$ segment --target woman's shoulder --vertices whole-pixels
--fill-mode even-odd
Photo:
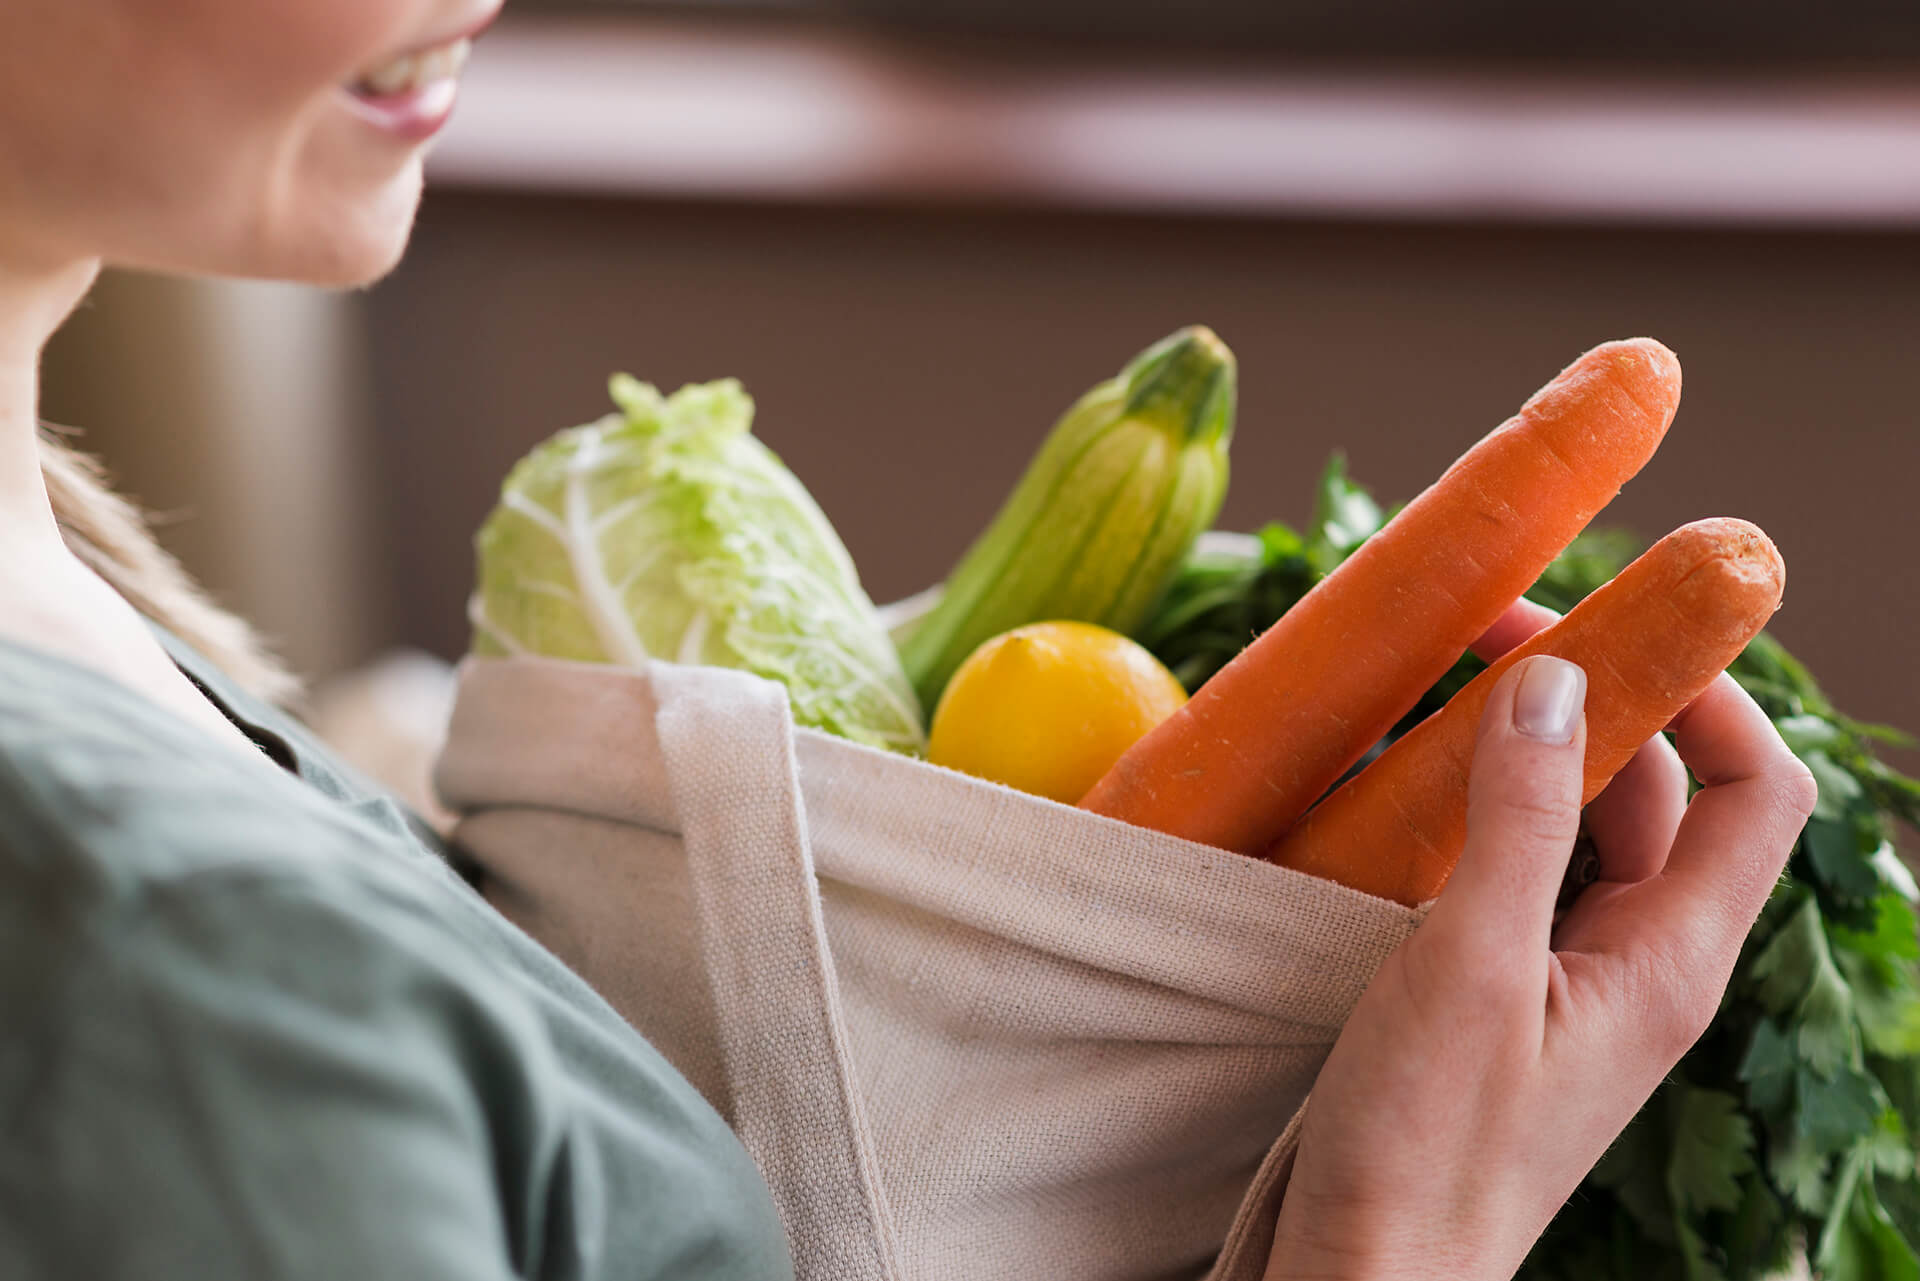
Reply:
[[[559,1277],[779,1277],[787,1274],[779,1223],[744,1154],[686,1088],[634,1061],[604,1075],[583,1071],[551,1009],[474,947],[454,922],[373,879],[354,877],[345,895],[332,877],[267,866],[230,867],[149,882],[144,892],[63,921],[18,903],[0,905],[0,1034],[28,1053],[0,1066],[0,1110],[18,1121],[0,1153],[0,1184],[17,1190],[13,1230],[0,1232],[0,1275],[178,1278],[219,1275],[456,1276],[498,1281]]]
[[[300,773],[262,751],[256,758],[215,739],[104,675],[45,653],[0,640],[0,919],[34,935],[42,949],[82,945],[114,952],[177,934],[212,954],[261,947],[312,951],[315,964],[348,979],[383,966],[436,969],[447,982],[487,989],[520,1003],[511,959],[492,946],[478,899],[385,797],[343,780],[299,748]],[[245,965],[254,976],[286,975]]]
[[[276,1274],[538,1276],[540,1270],[499,1247],[550,1211],[536,1190],[565,1163],[574,1128],[562,1071],[534,1010],[403,884],[342,862],[230,858],[129,871],[97,850],[44,855],[28,896],[0,895],[0,971],[9,974],[3,1024],[7,1043],[28,1048],[33,1071],[0,1074],[0,1107],[21,1121],[0,1159],[0,1181],[22,1191],[20,1231],[0,1234],[0,1274],[13,1247],[25,1275],[152,1276]],[[100,828],[67,833],[80,847],[96,842]],[[4,855],[17,874],[23,863],[12,840]]]
[[[209,962],[271,948],[290,956],[309,950],[344,982],[388,964],[435,965],[454,976],[494,986],[485,954],[473,946],[443,901],[455,887],[423,872],[438,859],[345,798],[324,794],[262,753],[254,760],[101,674],[45,653],[0,640],[0,920],[11,937],[52,954],[88,951],[129,963],[137,949],[167,945],[178,960],[197,948]],[[285,972],[244,962],[237,971],[285,988]]]
[[[497,915],[431,851],[366,811],[367,799],[328,794],[269,761],[230,759],[109,682],[0,645],[0,991],[0,1041],[32,1047],[33,1072],[0,1071],[0,1111],[34,1120],[0,1154],[0,1183],[46,1188],[28,1244],[39,1264],[22,1275],[210,1275],[199,1254],[233,1219],[219,1188],[282,1186],[328,1202],[289,1218],[277,1202],[251,1216],[271,1260],[327,1261],[329,1275],[543,1276],[569,1256],[637,1276],[783,1276],[787,1265],[778,1221],[746,1155],[717,1116],[662,1058],[563,965]],[[195,1268],[121,1268],[113,1251],[178,1246]],[[55,1187],[41,1176],[83,1147],[89,1185]],[[235,1258],[233,1275],[274,1270]],[[0,1275],[9,1275],[6,1234],[0,1232]]]
[[[280,878],[308,876],[331,882],[364,878],[372,845],[392,842],[394,836],[276,765],[265,753],[251,760],[110,678],[50,653],[0,639],[0,883],[49,907],[80,908],[90,901],[140,896],[159,884],[228,871],[241,875],[272,869]]]

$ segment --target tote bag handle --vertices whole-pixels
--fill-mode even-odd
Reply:
[[[711,668],[655,668],[652,677],[660,705],[656,725],[685,847],[705,965],[710,979],[737,1132],[767,1180],[787,1229],[799,1281],[906,1281],[863,1109],[856,1091],[800,791],[788,699],[780,686],[745,673]]]

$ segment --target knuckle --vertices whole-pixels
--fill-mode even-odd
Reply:
[[[1653,1050],[1668,1062],[1677,1061],[1701,1038],[1717,1013],[1723,984],[1715,981],[1713,967],[1692,964],[1669,949],[1649,946],[1636,949],[1626,957],[1625,986],[1631,1008],[1640,1012]]]
[[[1395,971],[1400,987],[1400,997],[1416,1022],[1432,1020],[1437,1014],[1447,995],[1456,989],[1447,962],[1453,959],[1437,957],[1432,948],[1415,948],[1405,951],[1403,962]]]
[[[1820,798],[1818,784],[1810,769],[1796,757],[1790,756],[1781,767],[1775,789],[1785,806],[1803,822],[1811,815]]]
[[[1483,1003],[1488,1012],[1500,1017],[1527,1010],[1538,1002],[1538,984],[1532,967],[1516,962],[1514,957],[1504,952],[1479,969],[1477,986],[1474,990],[1474,1001]]]
[[[1476,818],[1482,826],[1493,824],[1503,836],[1535,843],[1570,841],[1577,830],[1579,817],[1578,797],[1558,780],[1533,774],[1523,774],[1503,781],[1490,801],[1470,817],[1470,825]]]
[[[1699,982],[1681,984],[1675,981],[1675,985],[1683,989],[1672,994],[1667,1007],[1666,1030],[1663,1047],[1668,1057],[1676,1061],[1692,1049],[1708,1029],[1719,1007],[1719,991]]]
[[[1508,940],[1491,931],[1475,930],[1460,932],[1422,951],[1409,978],[1410,990],[1430,1012],[1444,1004],[1453,1010],[1455,1019],[1477,1024],[1505,1021],[1534,1001],[1531,971],[1525,964],[1517,964]]]

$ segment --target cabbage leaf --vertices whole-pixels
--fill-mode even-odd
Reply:
[[[684,387],[670,397],[624,374],[610,383],[619,412],[556,434],[514,466],[476,539],[478,583],[469,605],[475,655],[536,655],[637,668],[653,660],[744,669],[785,685],[797,722],[880,748],[918,754],[926,743],[917,704],[893,646],[842,542],[804,487],[767,447],[750,434],[754,402],[734,379]]]

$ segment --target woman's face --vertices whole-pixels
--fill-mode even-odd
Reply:
[[[419,194],[425,137],[451,104],[450,64],[458,62],[460,43],[493,15],[500,0],[6,0],[0,11],[0,268],[21,255],[49,265],[86,257],[159,270],[288,278],[335,285],[366,283],[390,269],[404,247]],[[409,64],[395,59],[423,51],[430,55]]]

